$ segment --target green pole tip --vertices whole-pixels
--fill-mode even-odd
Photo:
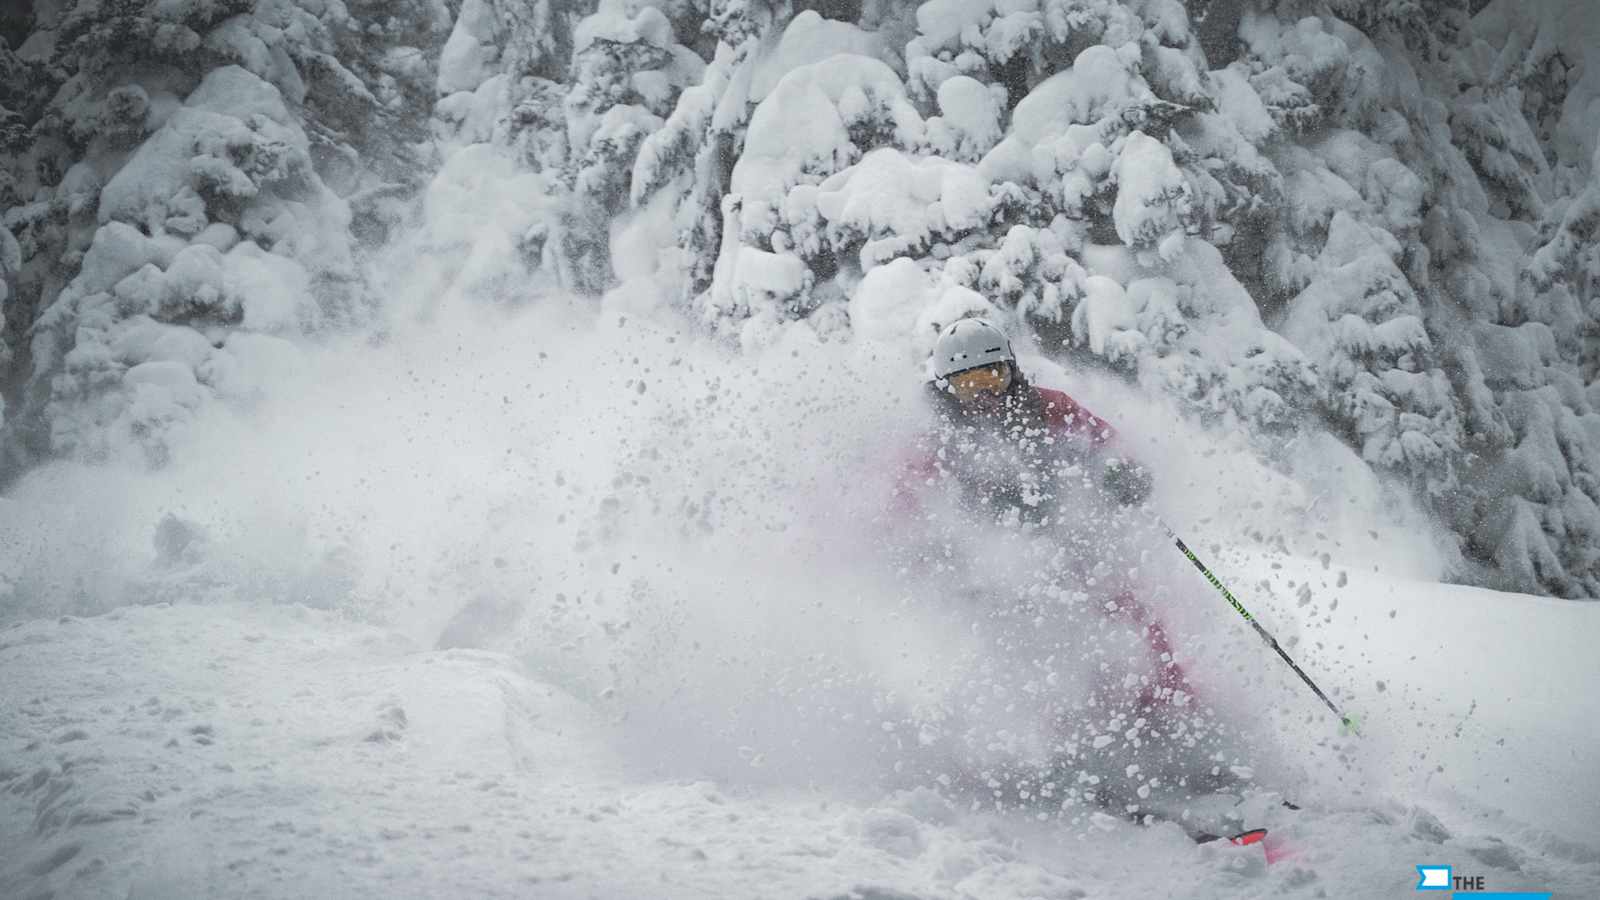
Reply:
[[[1342,733],[1360,736],[1359,720],[1353,715],[1347,715],[1342,717]]]

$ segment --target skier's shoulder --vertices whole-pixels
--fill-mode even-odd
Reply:
[[[1063,391],[1037,386],[1032,387],[1039,401],[1040,407],[1047,422],[1053,426],[1069,428],[1075,426],[1082,413],[1086,412],[1075,399]]]
[[[1045,419],[1051,427],[1084,435],[1097,444],[1103,443],[1110,439],[1114,432],[1106,421],[1095,415],[1064,391],[1034,385],[1033,389],[1038,397]]]
[[[1068,394],[1059,390],[1033,385],[1033,389],[1047,413],[1053,416],[1065,414],[1076,411],[1080,408],[1078,403]]]

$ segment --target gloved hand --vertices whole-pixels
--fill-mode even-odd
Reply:
[[[1106,459],[1102,483],[1103,489],[1120,504],[1126,506],[1139,506],[1149,497],[1153,484],[1153,478],[1149,471],[1137,463],[1121,458]]]

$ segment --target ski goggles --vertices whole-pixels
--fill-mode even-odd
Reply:
[[[969,369],[950,374],[945,379],[959,401],[968,402],[984,393],[1001,394],[1010,386],[1011,376],[1009,364],[1001,363]]]

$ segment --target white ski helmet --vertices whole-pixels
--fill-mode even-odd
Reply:
[[[941,379],[964,370],[1001,362],[1015,363],[1015,359],[1009,339],[997,326],[982,318],[963,318],[945,327],[938,336],[932,352],[933,365],[935,377]]]

